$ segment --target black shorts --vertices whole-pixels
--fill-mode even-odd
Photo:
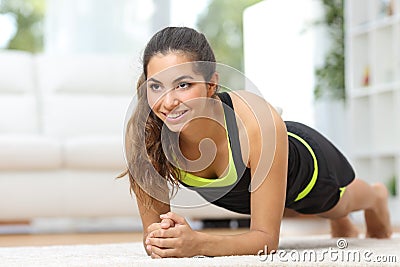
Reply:
[[[286,207],[297,211],[304,214],[315,214],[327,211],[334,207],[338,202],[345,187],[353,181],[355,177],[353,168],[343,154],[327,139],[317,131],[301,123],[286,121],[286,125],[289,137],[289,153]],[[307,186],[312,189],[308,193],[304,195],[304,191]],[[314,183],[312,181],[313,174],[315,176]],[[316,165],[318,170],[314,170]],[[313,184],[312,188],[309,183]],[[302,192],[303,196],[299,197]]]

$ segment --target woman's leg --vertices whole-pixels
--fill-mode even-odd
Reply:
[[[318,214],[319,216],[331,219],[332,235],[335,236],[355,236],[356,229],[347,216],[352,211],[364,210],[367,231],[366,232],[366,237],[383,238],[389,238],[392,234],[389,211],[387,202],[388,194],[386,187],[382,184],[378,183],[371,185],[359,179],[355,179],[352,183],[347,186],[346,190],[335,207],[326,212]]]
[[[345,216],[340,218],[330,219],[330,221],[331,233],[332,237],[358,237],[359,233],[357,227],[350,221],[349,216]]]

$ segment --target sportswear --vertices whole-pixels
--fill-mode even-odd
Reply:
[[[353,169],[342,153],[328,140],[315,130],[301,123],[289,121],[285,121],[288,134],[288,171],[285,206],[305,214],[321,213],[330,209],[338,202],[345,186],[349,184],[355,177]],[[229,171],[224,177],[213,179],[199,177],[181,170],[181,183],[190,189],[195,191],[208,201],[216,205],[238,213],[250,214],[250,195],[249,189],[251,178],[251,171],[242,160],[241,149],[237,124],[232,101],[228,93],[224,92],[217,95],[225,105],[223,105],[228,142],[229,160]]]

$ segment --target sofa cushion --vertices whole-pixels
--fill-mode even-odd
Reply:
[[[121,171],[126,167],[123,150],[123,139],[122,135],[108,136],[100,136],[78,137],[65,140],[63,150],[63,155],[65,167],[71,169],[91,169],[102,170],[100,169],[114,170],[117,172]]]
[[[60,144],[56,139],[33,135],[17,135],[0,135],[0,170],[3,171],[48,170],[60,168],[62,166]]]
[[[11,51],[7,50],[6,52],[0,52],[0,94],[7,93],[33,93],[35,89],[34,68],[34,59],[32,54],[26,52],[18,51]]]
[[[39,124],[36,98],[32,95],[26,94],[20,93],[22,94],[2,94],[0,91],[0,134],[9,134],[13,133],[18,134],[29,134],[38,133],[39,129]]]
[[[38,78],[40,89],[47,93],[51,92],[55,93],[102,94],[131,94],[135,92],[135,83],[137,75],[137,71],[130,57],[126,55],[108,55],[92,54],[84,55],[81,54],[77,55],[66,55],[62,56],[50,55],[42,55],[38,56]]]
[[[66,138],[97,135],[111,135],[122,134],[125,114],[131,99],[135,91],[135,71],[129,56],[123,55],[119,56],[113,55],[72,55],[64,56],[42,55],[38,59],[38,78],[43,101],[43,128],[44,134]]]
[[[53,95],[45,96],[43,100],[43,128],[44,134],[63,138],[92,136],[95,135],[122,135],[124,124],[125,114],[130,101],[130,96],[78,95],[59,94],[61,95]]]
[[[0,52],[0,134],[6,134],[10,133],[25,134],[37,133],[39,130],[38,110],[37,99],[36,84],[34,74],[34,60],[32,55],[28,53],[17,51],[9,51],[5,52]]]

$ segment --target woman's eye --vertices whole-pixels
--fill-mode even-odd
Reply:
[[[156,91],[160,91],[162,89],[160,85],[158,84],[152,84],[149,86],[151,90]]]
[[[181,82],[181,84],[180,82],[176,88],[179,89],[186,89],[190,87],[190,83],[185,82]]]

